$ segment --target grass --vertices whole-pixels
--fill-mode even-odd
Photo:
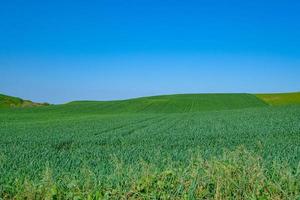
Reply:
[[[112,102],[75,102],[64,105],[19,109],[1,109],[0,117],[0,196],[5,199],[49,199],[53,198],[62,199],[95,199],[99,198],[116,199],[272,199],[299,199],[300,123],[300,105],[280,106],[269,106],[251,94],[215,95],[178,95],[154,97]],[[155,102],[146,107],[147,102]]]
[[[300,92],[296,93],[283,93],[275,94],[277,93],[269,94],[257,94],[256,96],[269,104],[274,106],[283,105],[295,105],[300,104]]]
[[[231,152],[224,152],[220,157],[214,157],[206,160],[199,156],[194,155],[188,160],[186,166],[180,163],[166,162],[162,169],[142,161],[136,166],[127,165],[118,160],[115,160],[112,174],[105,177],[100,177],[92,171],[83,166],[77,176],[68,173],[58,177],[53,176],[51,169],[47,168],[38,176],[38,180],[33,180],[29,178],[19,179],[15,179],[13,183],[17,188],[14,194],[8,192],[10,188],[3,187],[2,196],[5,199],[111,199],[242,199],[296,199],[300,197],[300,168],[294,170],[285,165],[274,162],[271,167],[266,168],[261,157],[251,154],[241,147],[236,150]]]
[[[20,98],[16,97],[9,96],[1,94],[0,95],[0,109],[3,108],[24,108],[31,107],[42,106],[46,106],[50,104],[44,103],[36,103],[28,100],[24,100]]]
[[[159,114],[166,113],[183,113],[205,111],[227,110],[267,106],[268,105],[254,95],[248,94],[185,94],[181,95],[171,95],[147,97],[117,101],[105,101],[101,102],[97,101],[79,101],[71,102],[67,104],[49,107],[47,109],[52,112],[62,112],[72,114],[84,113],[91,114],[91,113],[98,114],[135,114],[140,113],[151,114],[155,113]],[[44,108],[38,110],[44,111]]]
[[[16,97],[12,97],[1,94],[0,95],[0,108],[14,107],[18,107],[22,105],[23,101],[22,99]]]

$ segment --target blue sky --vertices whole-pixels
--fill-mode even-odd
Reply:
[[[28,99],[57,103],[83,99],[98,100],[121,99],[141,96],[177,93],[242,92],[279,92],[300,91],[300,2],[295,0],[278,1],[264,0],[241,1],[237,0],[188,0],[184,1],[134,0],[64,1],[13,0],[0,2],[0,92]]]

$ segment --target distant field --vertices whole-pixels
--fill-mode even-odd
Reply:
[[[0,195],[3,199],[34,199],[38,198],[77,199],[296,199],[300,198],[300,105],[280,106],[270,106],[254,95],[246,94],[190,94],[188,95],[171,95],[141,98],[121,101],[99,102],[73,102],[63,105],[51,105],[46,107],[2,109],[0,113]]]
[[[23,101],[22,100],[22,99],[14,97],[10,97],[5,95],[0,94],[0,108],[15,107],[21,106]]]
[[[32,107],[45,106],[49,104],[45,103],[36,103],[28,100],[24,100],[20,98],[16,97],[9,96],[1,94],[0,95],[0,108],[23,108]]]
[[[268,105],[254,95],[248,94],[183,94],[179,95],[169,95],[148,97],[125,100],[117,101],[105,101],[101,102],[97,101],[77,101],[62,105],[45,108],[54,112],[83,113],[110,114],[133,113],[181,113],[205,111],[229,110],[246,108],[267,106]]]
[[[296,93],[290,93],[268,94],[257,94],[256,96],[266,102],[271,105],[291,105],[300,104],[300,92]]]

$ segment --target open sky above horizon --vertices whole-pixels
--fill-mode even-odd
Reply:
[[[62,103],[74,100],[106,100],[165,94],[186,93],[222,93],[229,92],[240,93],[244,92],[253,93],[286,92],[300,91],[300,1],[292,0],[281,1],[261,0],[244,1],[236,0],[188,0],[184,1],[166,0],[120,0],[64,1],[13,0],[0,2],[0,93],[41,102]]]

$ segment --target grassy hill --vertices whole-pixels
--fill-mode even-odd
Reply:
[[[62,109],[67,112],[89,112],[106,114],[123,113],[182,113],[203,111],[207,111],[226,110],[266,106],[267,104],[258,98],[254,95],[248,94],[182,94],[178,95],[168,95],[148,97],[117,101],[105,101],[101,102],[93,101],[79,101],[73,102],[63,105],[58,106],[52,109]]]
[[[300,92],[296,92],[298,93],[285,93],[261,94],[257,94],[256,96],[271,105],[277,106],[280,105],[291,105],[300,104]]]
[[[9,96],[1,94],[0,95],[0,108],[14,108],[23,107],[21,108],[28,107],[35,107],[39,106],[48,105],[47,103],[36,103],[28,100],[24,100],[20,98],[16,97]]]
[[[0,95],[0,108],[13,107],[20,107],[22,104],[23,100],[19,98],[15,97],[8,96],[1,94]]]

